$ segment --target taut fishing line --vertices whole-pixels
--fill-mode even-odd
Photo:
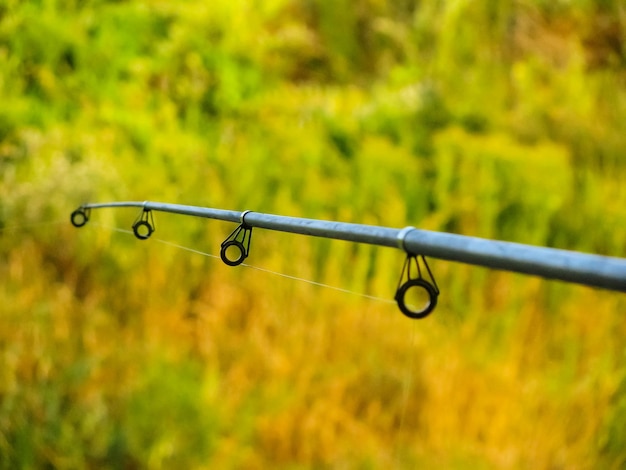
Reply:
[[[406,227],[402,230],[389,228],[264,214],[247,210],[243,212],[194,206],[186,206],[145,201],[92,204],[84,204],[71,213],[70,220],[75,227],[82,227],[89,222],[92,210],[108,207],[139,207],[141,211],[132,225],[132,233],[140,240],[151,238],[156,229],[154,213],[158,211],[240,223],[220,245],[220,259],[229,266],[243,266],[289,279],[385,303],[396,303],[403,314],[409,318],[418,319],[426,317],[434,310],[440,293],[425,257],[410,246],[412,238],[417,230],[413,227]],[[252,234],[254,227],[326,238],[400,248],[407,256],[393,301],[370,295],[353,291],[243,263],[250,253]],[[157,241],[203,255],[213,257],[214,255],[163,240]],[[428,274],[428,279],[423,276],[423,272]]]
[[[277,276],[287,279],[308,284],[315,286],[361,297],[369,300],[381,302],[394,305],[395,301],[384,298],[358,292],[308,279],[299,277],[257,266],[241,262],[240,266]],[[221,259],[221,256],[216,255],[202,251],[173,242],[157,238],[153,238],[154,241],[189,252],[215,259]],[[134,231],[115,227],[106,226],[98,223],[93,223],[93,226],[104,229],[125,234],[134,235]]]

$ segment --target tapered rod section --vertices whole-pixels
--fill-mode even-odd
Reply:
[[[397,247],[407,252],[445,260],[532,275],[590,286],[626,292],[626,259],[589,254],[571,251],[424,230],[408,227],[403,229],[284,216],[248,211],[244,212],[156,202],[111,202],[84,204],[80,209],[93,209],[123,207],[132,207],[239,223],[244,222],[248,226],[283,232],[390,247]]]

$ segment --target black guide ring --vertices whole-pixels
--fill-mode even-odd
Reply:
[[[408,317],[414,319],[420,319],[429,315],[435,308],[437,304],[438,293],[432,285],[423,279],[411,279],[402,284],[396,293],[395,299],[401,312]],[[429,297],[429,302],[422,310],[414,310],[408,306],[405,297],[408,291],[413,288],[420,288],[425,290]]]
[[[396,292],[395,299],[401,312],[408,317],[414,319],[420,319],[426,317],[435,309],[440,291],[424,256],[420,257],[427,271],[432,283],[423,278],[418,257],[417,255],[408,254],[403,268],[398,287]],[[428,295],[428,303],[422,308],[417,310],[411,306],[407,305],[406,295],[411,288],[419,288],[425,290]],[[417,277],[412,277],[411,268],[413,262],[417,269]],[[406,273],[407,280],[403,282]]]
[[[245,248],[241,242],[235,240],[231,240],[226,242],[221,245],[220,256],[224,263],[230,266],[236,266],[242,263],[247,256]],[[239,256],[235,259],[229,259],[226,253],[230,247],[236,247],[239,251]]]
[[[144,220],[141,220],[134,223],[132,228],[134,234],[137,238],[141,240],[145,240],[149,238],[155,229],[150,225],[150,223]],[[141,228],[145,227],[147,231],[146,233],[142,233]]]
[[[149,238],[155,230],[154,218],[150,209],[145,209],[145,207],[140,215],[135,221],[132,226],[133,232],[136,237],[141,240],[145,240]]]
[[[90,209],[85,209],[81,207],[76,210],[72,212],[71,217],[70,217],[72,225],[78,228],[83,226],[89,221]]]
[[[243,219],[248,211],[246,211],[242,216],[242,223],[221,243],[220,257],[224,263],[230,266],[236,266],[241,264],[249,255],[252,232],[252,227],[248,226]],[[239,256],[234,259],[229,258],[226,253],[230,247],[236,247],[239,251]]]

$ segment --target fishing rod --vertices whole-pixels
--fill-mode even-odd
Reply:
[[[475,237],[419,229],[410,226],[399,229],[369,225],[284,216],[250,211],[238,211],[146,201],[142,202],[115,202],[83,204],[71,214],[70,221],[76,227],[82,227],[89,221],[92,209],[130,207],[140,208],[141,212],[133,224],[133,233],[138,239],[147,240],[155,230],[154,212],[164,212],[238,223],[237,227],[221,244],[220,257],[227,265],[238,266],[249,256],[253,228],[258,228],[304,235],[396,248],[407,254],[394,299],[402,313],[413,319],[424,318],[434,310],[440,292],[426,259],[428,257],[514,272],[622,292],[626,292],[626,259]],[[426,292],[428,300],[423,302],[413,301],[420,289]]]

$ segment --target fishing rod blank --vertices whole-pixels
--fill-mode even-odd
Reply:
[[[91,209],[126,207],[142,208],[142,213],[132,226],[137,238],[147,239],[155,229],[151,210],[239,223],[238,227],[222,245],[222,260],[233,266],[241,263],[248,256],[252,227],[304,235],[398,248],[407,253],[407,257],[396,296],[396,300],[401,311],[412,318],[421,318],[429,314],[435,306],[439,290],[425,261],[426,256],[434,258],[531,275],[617,291],[626,292],[626,259],[570,251],[419,229],[412,227],[400,229],[368,225],[275,215],[249,211],[236,211],[147,201],[143,202],[116,202],[84,204],[71,214],[71,223],[79,228],[89,221]],[[429,300],[423,308],[410,307],[406,299],[408,290],[420,287],[427,291]],[[422,277],[417,257],[421,257],[430,276],[430,282]],[[234,247],[241,253],[235,258],[231,258],[225,253],[229,247]],[[416,264],[419,277],[411,277],[411,262]],[[405,269],[408,279],[402,284]]]

